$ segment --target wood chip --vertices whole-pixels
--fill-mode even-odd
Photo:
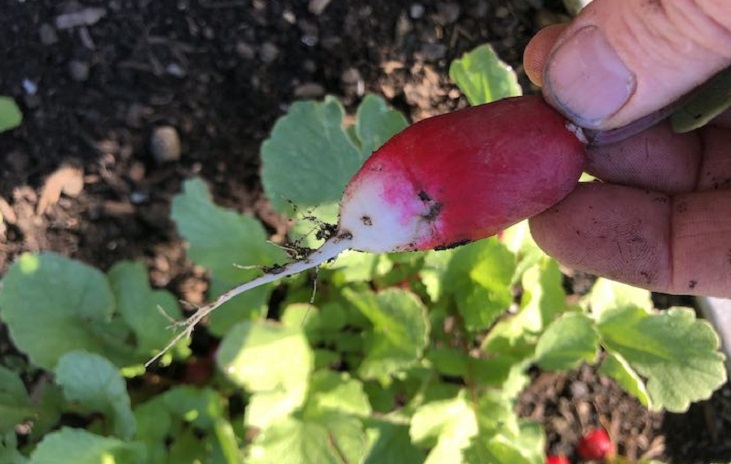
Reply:
[[[40,216],[45,213],[48,208],[58,202],[62,193],[72,197],[76,197],[82,192],[84,183],[83,172],[80,168],[68,166],[62,166],[49,176],[46,180],[41,193],[36,209],[36,214]]]

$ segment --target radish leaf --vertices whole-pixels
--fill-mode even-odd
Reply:
[[[490,45],[482,45],[465,54],[459,59],[452,62],[449,71],[449,76],[466,96],[471,105],[477,105],[490,102],[508,97],[522,95],[522,89],[517,80],[517,76],[512,68],[500,59]]]
[[[350,134],[344,126],[345,110],[337,99],[330,97],[321,102],[309,101],[297,102],[292,105],[287,114],[278,120],[270,136],[262,146],[262,182],[267,196],[278,211],[292,213],[288,201],[297,206],[302,213],[312,208],[338,203],[348,182],[372,152],[392,136],[407,126],[406,120],[401,114],[388,108],[384,99],[368,94],[357,109],[355,129]],[[322,220],[334,222],[336,209]],[[295,182],[292,173],[297,173]]]
[[[229,330],[220,345],[217,357],[218,365],[231,381],[251,392],[284,392],[288,394],[293,406],[298,406],[303,403],[310,374],[313,367],[313,354],[301,329],[264,322],[246,321],[238,324]]]
[[[624,358],[620,355],[616,353],[609,353],[602,363],[598,371],[600,374],[609,376],[616,380],[623,389],[637,398],[643,405],[647,407],[651,406],[651,399],[648,393],[644,382]]]
[[[309,464],[338,464],[362,461],[365,451],[366,437],[360,421],[350,416],[330,414],[326,419],[318,420],[290,417],[283,419],[260,433],[250,447],[248,463],[255,464],[286,463]]]
[[[14,343],[20,350],[27,354],[35,365],[51,370],[62,355],[70,351],[83,350],[103,354],[118,364],[124,364],[129,361],[129,352],[123,353],[110,347],[115,330],[110,323],[115,305],[114,298],[108,282],[103,273],[96,269],[53,253],[24,254],[9,270],[0,289],[0,304],[2,318],[7,325]]]
[[[342,291],[347,300],[372,322],[373,329],[366,343],[366,353],[358,371],[363,379],[377,379],[383,384],[390,383],[390,377],[416,364],[421,357],[428,341],[429,333],[429,323],[425,307],[415,295],[407,291],[395,289],[389,289],[377,294],[363,291],[358,292],[348,288]]]
[[[14,100],[10,97],[0,96],[0,133],[16,128],[22,123],[22,112]]]
[[[599,344],[599,338],[594,328],[593,320],[581,313],[567,313],[551,323],[542,335],[536,347],[536,361],[541,368],[547,370],[560,371],[574,369],[583,361],[594,363],[598,353]]]
[[[604,346],[610,351],[620,354],[640,376],[647,378],[647,391],[655,408],[664,408],[673,412],[685,412],[691,402],[707,399],[726,379],[724,356],[718,352],[719,339],[707,322],[696,319],[692,309],[674,308],[655,315],[639,308],[626,307],[603,312],[598,328]]]
[[[464,318],[466,329],[477,330],[488,328],[498,316],[507,310],[513,299],[510,283],[515,267],[514,255],[507,250],[503,244],[493,238],[472,243],[455,250],[442,284],[445,292],[454,298],[457,308]]]
[[[425,464],[454,463],[462,462],[462,450],[469,446],[470,439],[478,434],[478,425],[475,413],[470,404],[466,401],[464,392],[461,392],[457,397],[446,400],[430,402],[419,407],[411,418],[410,436],[413,442],[419,446],[431,448]]]
[[[31,404],[30,399],[23,383],[18,374],[3,366],[0,366],[0,434],[4,434],[9,431],[12,431],[17,424],[30,417],[35,414],[35,409]]]
[[[268,243],[266,233],[260,222],[255,219],[215,205],[205,184],[199,178],[185,181],[182,193],[174,198],[172,204],[172,216],[180,234],[188,243],[187,255],[195,263],[208,269],[212,274],[211,298],[235,285],[248,280],[260,274],[258,269],[243,269],[239,266],[263,266],[285,261],[286,257],[280,249]],[[266,311],[266,303],[272,284],[250,291],[223,305],[223,309],[211,313],[209,331],[220,336],[232,325],[241,320],[262,317]]]
[[[114,435],[127,441],[135,435],[135,419],[131,411],[130,398],[126,389],[126,383],[115,366],[102,356],[81,351],[68,352],[60,358],[55,370],[56,382],[62,387],[65,398],[71,403],[78,405],[86,412],[102,412],[113,424]]]
[[[407,426],[392,423],[387,421],[374,418],[367,421],[366,426],[370,447],[364,464],[422,464],[425,459],[425,454],[411,443]]]
[[[110,437],[105,437],[91,433],[84,430],[64,427],[59,430],[46,435],[31,455],[28,464],[44,464],[48,463],[61,464],[97,464],[105,462],[113,462],[117,464],[136,464],[147,462],[146,451],[143,444],[138,442],[128,442]]]
[[[173,295],[166,291],[152,290],[148,281],[148,271],[141,262],[122,261],[114,265],[108,273],[108,280],[116,301],[116,308],[124,321],[132,330],[135,335],[136,350],[141,360],[145,360],[155,353],[168,342],[170,333],[167,329],[171,322],[159,310],[163,310],[165,314],[171,318],[178,319],[182,317],[180,309]],[[182,342],[187,345],[187,340]]]

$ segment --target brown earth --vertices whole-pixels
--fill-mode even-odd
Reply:
[[[282,224],[263,198],[258,176],[258,148],[277,119],[294,100],[334,94],[351,109],[365,92],[379,93],[414,120],[467,105],[446,76],[449,62],[475,46],[489,41],[503,59],[515,66],[525,87],[529,87],[520,67],[521,52],[532,34],[542,25],[566,19],[557,1],[526,0],[402,1],[188,0],[5,0],[0,7],[0,94],[15,97],[26,115],[22,127],[0,136],[0,239],[0,277],[20,252],[51,249],[104,269],[121,259],[138,259],[150,266],[152,285],[168,288],[185,301],[200,302],[207,287],[205,276],[186,261],[183,246],[169,219],[170,201],[184,178],[199,174],[209,182],[218,203],[258,216],[274,233]],[[538,374],[533,385],[521,396],[520,413],[544,422],[552,451],[570,453],[582,428],[605,425],[628,457],[646,456],[681,464],[731,460],[731,388],[727,385],[709,401],[697,405],[684,415],[649,413],[609,381],[586,367],[571,375]],[[160,134],[173,128],[180,140],[180,159],[176,159],[175,140]],[[9,341],[0,334],[0,353],[6,352]],[[68,20],[82,21],[70,28]]]

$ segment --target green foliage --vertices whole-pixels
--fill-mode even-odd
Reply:
[[[357,110],[356,127],[350,131],[344,125],[345,110],[337,99],[329,97],[322,102],[307,101],[294,103],[286,115],[279,119],[275,125],[269,139],[262,145],[262,181],[266,194],[279,211],[290,211],[289,204],[295,205],[302,211],[338,202],[347,183],[373,150],[407,125],[405,118],[399,113],[389,109],[381,98],[371,95],[365,98]],[[327,218],[332,221],[334,216]]]
[[[122,439],[131,439],[135,432],[135,420],[131,410],[130,401],[124,380],[116,367],[105,358],[101,356],[80,351],[68,352],[60,358],[55,370],[56,382],[62,387],[63,393],[68,402],[78,404],[86,408],[88,412],[100,412],[112,422],[110,429],[113,434]]]
[[[0,96],[0,133],[11,130],[21,125],[23,116],[20,109],[12,97]]]
[[[183,193],[173,198],[171,215],[181,235],[188,243],[188,256],[197,264],[210,270],[212,278],[210,296],[214,297],[238,283],[253,278],[257,273],[251,266],[269,265],[283,260],[285,256],[282,250],[267,242],[267,237],[262,224],[253,218],[217,206],[213,203],[210,193],[202,180],[192,179],[183,183]],[[221,309],[211,315],[210,330],[217,335],[222,335],[234,324],[242,320],[259,318],[265,315],[267,302],[272,286],[263,286],[245,294],[234,301],[226,303]]]
[[[485,44],[467,53],[462,58],[452,62],[449,71],[449,76],[466,96],[471,105],[476,105],[487,103],[504,98],[522,95],[522,90],[511,67],[505,63],[499,58],[490,45]]]
[[[584,363],[593,365],[650,408],[680,411],[711,394],[727,378],[715,333],[689,310],[678,308],[659,313],[652,308],[649,292],[599,279],[589,295],[569,304],[558,264],[540,251],[523,222],[496,237],[447,251],[374,256],[350,251],[317,272],[317,292],[307,278],[293,277],[272,297],[273,284],[237,297],[211,315],[207,331],[222,338],[217,350],[192,356],[182,342],[150,373],[142,366],[172,335],[165,327],[183,314],[171,293],[151,288],[142,263],[120,262],[105,274],[82,263],[50,253],[22,255],[0,284],[0,316],[17,348],[29,357],[29,364],[0,366],[0,462],[16,463],[255,464],[390,463],[541,464],[547,440],[539,424],[516,416],[515,401],[530,381],[530,369],[568,371]],[[263,148],[263,186],[281,212],[307,214],[316,206],[319,219],[331,222],[345,182],[373,151],[407,123],[379,97],[368,96],[359,104],[354,127],[343,127],[345,110],[336,99],[297,103],[280,119]],[[287,261],[284,251],[268,243],[266,230],[253,218],[216,205],[202,179],[190,179],[173,200],[171,214],[192,261],[211,272],[211,297],[260,273],[255,267]],[[473,102],[515,93],[513,76],[483,47],[452,66],[452,76]],[[53,380],[30,396],[23,381],[42,373]],[[34,425],[21,448],[12,428],[26,420]],[[86,427],[66,428],[68,413],[81,419]],[[201,382],[195,369],[213,369]]]

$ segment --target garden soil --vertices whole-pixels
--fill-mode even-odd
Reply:
[[[26,115],[22,126],[0,137],[0,277],[21,252],[50,249],[105,270],[121,259],[142,260],[149,268],[152,285],[171,290],[182,300],[195,304],[203,301],[207,287],[206,273],[186,260],[184,247],[169,218],[170,202],[185,179],[198,174],[208,182],[217,203],[260,218],[273,236],[284,234],[287,223],[270,208],[259,182],[259,148],[277,118],[297,99],[338,96],[351,111],[366,92],[380,94],[413,121],[468,105],[448,78],[448,63],[479,44],[490,43],[502,58],[515,67],[527,92],[533,91],[520,68],[522,50],[531,36],[542,26],[568,19],[559,2],[535,0],[397,1],[295,0],[3,0],[0,4],[0,95],[13,96]],[[608,380],[586,367],[570,375],[538,373],[517,407],[522,415],[544,422],[552,451],[570,453],[582,430],[592,426],[606,426],[626,456],[654,458],[684,464],[731,460],[731,388],[727,385],[710,400],[693,406],[685,415],[650,413]],[[5,331],[0,330],[0,357],[14,353]],[[581,280],[567,280],[569,288],[580,286]]]

